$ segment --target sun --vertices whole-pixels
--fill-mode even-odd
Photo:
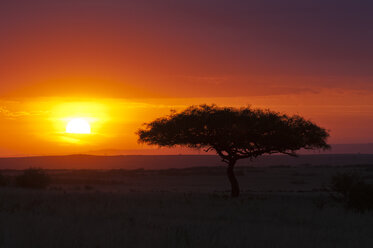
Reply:
[[[90,134],[91,132],[91,128],[89,122],[83,118],[73,118],[75,119],[71,119],[66,126],[66,133],[81,134]]]

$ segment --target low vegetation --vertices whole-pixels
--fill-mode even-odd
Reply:
[[[0,172],[0,188],[2,186],[6,186],[8,182],[7,183],[7,178],[2,174]]]
[[[262,248],[281,247],[327,248],[332,247],[344,248],[350,247],[369,248],[373,247],[373,237],[370,232],[373,221],[373,211],[367,211],[365,198],[357,198],[353,190],[373,182],[373,171],[369,165],[353,167],[362,177],[349,173],[351,167],[304,166],[294,167],[289,166],[256,168],[250,167],[241,167],[242,194],[240,198],[231,199],[229,195],[229,184],[220,183],[225,178],[224,167],[176,169],[164,171],[130,170],[114,170],[110,171],[78,170],[45,171],[37,169],[31,169],[24,171],[2,171],[3,176],[14,186],[21,178],[28,178],[32,182],[45,182],[46,177],[52,185],[46,190],[26,190],[19,187],[0,187],[0,247],[50,247],[63,248],[106,247],[110,248],[123,247],[254,247]],[[347,207],[355,211],[345,211],[347,206],[357,206],[363,205],[364,212],[357,212],[355,207]],[[330,199],[329,194],[333,194],[338,204]],[[329,192],[321,185],[330,184]]]
[[[24,188],[43,189],[48,187],[51,181],[49,175],[45,173],[45,171],[41,169],[37,168],[32,168],[25,170],[22,174],[16,177],[15,180],[16,186]]]
[[[360,214],[345,210],[340,206],[333,207],[327,206],[320,210],[312,204],[312,193],[291,195],[287,193],[243,193],[240,198],[231,200],[228,192],[205,193],[191,192],[178,193],[168,192],[130,192],[62,191],[49,190],[39,191],[28,191],[17,188],[2,188],[0,192],[0,247],[5,247],[72,248],[77,247],[81,248],[102,247],[108,248],[127,247],[211,247],[215,248],[226,247],[254,247],[263,248],[282,247],[327,248],[332,247],[345,248],[350,247],[371,248],[373,243],[370,226],[373,222],[373,217],[370,213]]]
[[[359,174],[355,173],[339,173],[332,177],[330,191],[331,189],[331,197],[336,201],[343,204],[347,209],[359,212],[364,212],[369,210],[373,210],[373,185],[365,182]]]

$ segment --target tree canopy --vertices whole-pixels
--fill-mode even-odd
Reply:
[[[305,119],[298,115],[290,116],[269,110],[255,109],[248,107],[241,108],[221,107],[214,105],[202,105],[198,106],[192,106],[179,113],[173,112],[168,116],[157,119],[152,122],[146,124],[145,129],[138,130],[139,141],[145,143],[152,145],[171,147],[179,145],[193,148],[209,150],[215,150],[220,157],[227,163],[232,159],[253,158],[265,154],[281,153],[296,156],[295,152],[301,148],[308,149],[328,149],[329,145],[325,142],[329,135],[327,131],[310,121]]]

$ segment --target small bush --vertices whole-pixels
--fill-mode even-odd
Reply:
[[[90,191],[88,190],[93,190],[93,187],[90,185],[85,185],[84,188],[85,190]]]
[[[16,185],[20,187],[27,188],[42,189],[47,187],[50,183],[50,176],[45,173],[42,169],[36,168],[31,168],[24,171],[23,174],[16,177]]]
[[[0,188],[2,186],[6,186],[8,183],[7,178],[3,175],[0,173]]]
[[[348,209],[353,210],[359,212],[364,212],[368,210],[373,210],[373,185],[365,183],[360,176],[354,173],[340,173],[332,177],[331,182],[330,191],[331,189],[331,197],[336,201],[341,203]]]
[[[312,202],[313,202],[313,204],[317,209],[322,210],[327,206],[328,202],[328,200],[324,195],[320,194],[320,195],[314,198]]]

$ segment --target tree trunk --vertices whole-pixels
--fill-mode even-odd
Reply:
[[[231,197],[238,197],[240,192],[238,182],[235,176],[234,171],[234,166],[236,162],[235,159],[234,161],[230,161],[228,165],[227,172],[228,178],[231,184]]]

